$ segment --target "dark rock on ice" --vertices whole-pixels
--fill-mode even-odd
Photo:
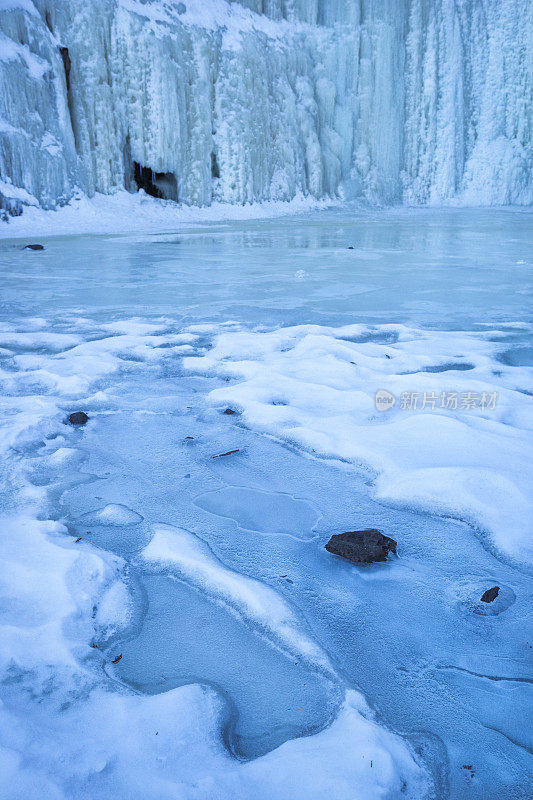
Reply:
[[[481,602],[489,603],[493,602],[498,596],[500,591],[500,587],[495,586],[485,591],[481,598]]]
[[[69,415],[68,420],[70,424],[75,425],[85,425],[89,419],[88,415],[84,412],[74,412]]]
[[[227,415],[232,415],[236,414],[236,411],[228,407],[228,408],[225,409],[223,413]]]
[[[355,563],[369,563],[386,560],[389,552],[396,554],[397,541],[384,535],[378,529],[369,529],[360,531],[346,532],[332,536],[325,547],[328,552],[335,554]]]
[[[36,251],[44,250],[45,249],[43,245],[41,244],[26,244],[23,249],[28,249]]]

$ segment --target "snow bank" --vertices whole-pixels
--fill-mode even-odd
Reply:
[[[214,347],[205,356],[184,358],[186,369],[238,379],[210,393],[211,404],[241,409],[245,423],[319,454],[350,460],[374,471],[376,496],[381,500],[467,520],[484,534],[490,544],[515,560],[532,562],[533,554],[530,532],[533,519],[533,500],[529,478],[533,464],[533,401],[531,395],[531,368],[508,367],[494,360],[499,349],[497,333],[433,332],[393,325],[332,328],[306,325],[269,331],[229,330],[217,336]],[[375,397],[379,389],[393,393],[397,403],[384,413],[376,410]],[[418,408],[409,407],[415,400]]]
[[[288,202],[276,201],[238,205],[217,202],[210,206],[196,207],[176,204],[169,201],[156,200],[142,192],[134,194],[122,191],[111,195],[98,194],[91,198],[81,197],[75,198],[67,205],[49,212],[39,208],[26,208],[23,215],[9,219],[9,224],[0,225],[0,238],[48,236],[87,233],[102,233],[115,234],[136,232],[140,233],[172,231],[201,222],[216,223],[231,220],[261,219],[322,209],[332,205],[334,201],[320,200],[299,196]]]
[[[314,736],[290,741],[262,758],[243,764],[229,758],[216,739],[221,707],[213,692],[189,685],[160,695],[141,697],[95,689],[87,699],[71,705],[60,714],[51,715],[47,704],[33,708],[31,733],[7,707],[0,710],[5,722],[0,732],[0,767],[4,779],[0,794],[1,800],[40,800],[44,796],[57,800],[91,796],[91,800],[106,800],[110,797],[132,800],[208,800],[230,798],[238,800],[283,798],[287,800],[323,800],[326,793],[338,800],[391,800],[398,797],[421,800],[429,791],[427,780],[399,738],[377,726],[359,694],[350,691],[340,715],[330,728]]]

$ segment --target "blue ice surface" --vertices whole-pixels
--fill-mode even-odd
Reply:
[[[47,250],[37,253],[21,250],[21,240],[1,240],[3,314],[10,318],[19,310],[25,314],[87,313],[93,318],[122,317],[133,314],[145,317],[168,315],[183,322],[236,321],[267,326],[312,323],[331,325],[393,322],[443,329],[470,329],[480,325],[530,320],[532,217],[530,210],[420,209],[394,209],[370,211],[347,207],[284,218],[183,226],[176,235],[56,237],[42,240]]]
[[[233,519],[240,528],[267,534],[281,534],[303,538],[312,538],[315,526],[320,516],[310,503],[282,492],[274,492],[267,490],[235,486],[231,486],[198,495],[195,501],[199,507],[216,515]]]
[[[227,701],[227,720],[222,734],[228,747],[243,759],[258,756],[293,736],[309,734],[330,722],[346,686],[359,687],[385,724],[409,738],[434,772],[438,798],[526,798],[531,774],[531,734],[524,712],[531,700],[531,639],[524,628],[531,597],[529,575],[485,549],[481,538],[464,523],[384,506],[372,500],[367,478],[348,463],[316,459],[246,429],[237,417],[206,409],[205,396],[219,381],[186,375],[178,358],[170,357],[157,367],[132,361],[122,373],[105,380],[112,401],[107,413],[95,414],[86,430],[69,432],[82,454],[81,477],[62,493],[56,512],[68,522],[72,536],[86,535],[89,523],[93,544],[124,556],[138,588],[138,612],[129,631],[106,645],[124,653],[114,676],[135,689],[151,693],[196,680],[216,687]],[[268,327],[306,322],[328,324],[401,322],[444,330],[528,320],[525,298],[531,265],[531,214],[497,211],[393,211],[355,215],[337,210],[293,219],[201,226],[170,236],[50,238],[38,260],[7,240],[2,245],[4,320],[23,314],[48,318],[50,331],[70,331],[79,314],[94,321],[93,337],[103,335],[98,323],[121,318],[172,318],[177,332],[187,323],[229,320]],[[301,617],[303,629],[329,654],[336,677],[280,652],[245,620],[191,584],[145,570],[138,557],[158,521],[178,526],[203,539],[223,565],[275,588]],[[323,546],[333,531],[378,527],[398,541],[399,559],[359,569],[327,553]],[[521,363],[530,343],[524,330],[510,327],[502,351],[505,363]],[[494,613],[484,613],[478,597],[494,583],[503,588]],[[112,503],[132,511],[110,525],[99,511]],[[211,455],[234,449],[240,452],[219,460]],[[305,270],[306,280],[295,279],[296,270]]]

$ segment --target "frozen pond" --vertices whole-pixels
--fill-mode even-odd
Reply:
[[[533,219],[531,213],[473,210],[368,212],[336,209],[294,218],[191,226],[170,235],[54,237],[43,241],[43,252],[23,251],[19,240],[0,243],[3,407],[11,426],[40,401],[44,423],[15,451],[32,491],[46,492],[48,518],[63,522],[77,547],[103,551],[120,559],[121,589],[94,608],[93,649],[77,657],[117,689],[155,695],[195,682],[213,688],[223,701],[219,739],[237,758],[254,759],[297,737],[310,736],[330,725],[339,712],[347,688],[359,688],[383,725],[404,737],[431,774],[437,798],[523,800],[532,794],[531,685],[531,564],[527,540],[532,381],[531,290]],[[398,541],[398,558],[363,569],[350,565],[323,550],[331,533],[375,527]],[[499,404],[488,408],[395,409],[381,416],[372,405],[377,388],[394,392],[498,394]],[[80,409],[90,414],[85,428],[64,427],[65,414]],[[480,602],[484,590],[498,584],[501,593],[491,606]],[[12,502],[13,488],[7,487],[4,506]]]
[[[48,240],[46,252],[22,254],[6,240],[1,244],[4,269],[3,297],[12,312],[40,313],[48,302],[56,313],[79,308],[93,316],[113,314],[170,315],[184,322],[227,321],[265,325],[311,323],[338,325],[356,322],[399,323],[438,327],[467,327],[482,322],[519,321],[528,315],[527,293],[530,288],[532,221],[530,212],[469,210],[353,212],[333,209],[310,215],[250,222],[224,222],[218,225],[189,226],[173,235],[56,238]]]

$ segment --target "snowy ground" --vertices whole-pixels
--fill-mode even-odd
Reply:
[[[269,202],[234,205],[219,202],[205,207],[181,205],[154,199],[142,191],[132,194],[124,190],[111,195],[97,194],[91,198],[82,195],[54,211],[45,211],[36,205],[25,206],[23,214],[0,224],[0,237],[24,237],[90,234],[94,233],[105,234],[139,233],[173,231],[179,227],[202,222],[219,222],[223,220],[240,220],[270,218],[326,208],[336,204],[333,200],[321,200],[302,196],[288,202]]]
[[[359,213],[337,208],[287,218],[179,224],[169,217],[165,235],[140,235],[153,224],[148,211],[132,236],[41,236],[67,233],[77,216],[69,210],[12,220],[5,232],[45,244],[44,252],[23,251],[21,239],[5,239],[0,246],[3,303],[1,314],[3,483],[2,487],[0,647],[2,798],[266,798],[474,798],[527,798],[532,794],[531,743],[525,715],[531,688],[530,581],[531,569],[532,347],[527,305],[531,266],[532,214],[498,211],[397,211]],[[364,570],[340,561],[322,548],[332,532],[375,526],[398,540],[399,559]],[[126,231],[120,211],[102,213],[100,230]],[[63,423],[68,411],[85,409],[91,421],[79,431]],[[395,407],[379,412],[374,404],[378,389],[394,394]],[[491,607],[480,603],[482,591],[496,583],[502,591]]]

